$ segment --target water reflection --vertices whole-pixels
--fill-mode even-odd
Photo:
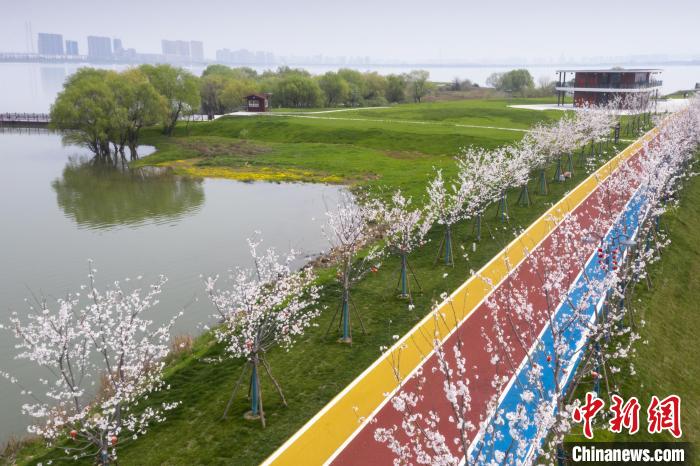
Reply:
[[[95,229],[105,229],[125,225],[132,226],[148,222],[159,223],[171,221],[196,211],[202,206],[205,197],[201,180],[176,176],[168,170],[154,167],[135,169],[107,164],[81,158],[70,160],[63,170],[62,177],[52,183],[60,208],[80,226]]]
[[[66,78],[66,69],[62,66],[42,66],[40,69],[40,76],[42,85],[42,89],[44,94],[54,95],[60,91]]]

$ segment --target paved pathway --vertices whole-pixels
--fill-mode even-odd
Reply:
[[[462,124],[458,123],[437,122],[417,120],[383,119],[365,118],[337,117],[330,117],[310,115],[307,113],[295,113],[293,114],[268,112],[263,114],[267,116],[288,117],[328,120],[351,121],[357,121],[383,123],[425,125],[470,128],[487,129],[509,131],[524,133],[529,131],[528,129],[504,127],[481,125]],[[322,112],[313,112],[317,114]]]
[[[508,295],[498,292],[523,283],[536,287],[539,282],[530,250],[555,255],[564,233],[561,226],[551,223],[552,214],[560,219],[565,213],[576,212],[584,226],[592,226],[591,219],[600,214],[602,202],[611,218],[624,222],[630,232],[635,231],[638,214],[644,207],[641,196],[620,194],[614,199],[604,196],[601,184],[621,174],[613,170],[622,160],[635,159],[642,149],[641,139],[630,146],[576,187],[479,271],[479,277],[471,277],[442,304],[438,311],[445,316],[444,321],[428,316],[336,397],[267,460],[264,464],[335,464],[340,465],[373,464],[391,464],[393,457],[388,447],[373,440],[376,428],[400,425],[401,418],[384,394],[398,391],[395,373],[397,357],[401,358],[400,368],[403,389],[415,389],[417,381],[409,376],[419,367],[425,368],[423,391],[435,396],[426,396],[418,410],[432,409],[446,419],[452,412],[442,392],[442,376],[429,369],[435,366],[436,358],[432,348],[432,335],[439,335],[448,355],[458,338],[467,345],[462,349],[470,369],[470,389],[472,396],[471,421],[478,425],[487,403],[495,392],[491,382],[495,374],[508,377],[510,381],[506,390],[500,394],[499,405],[505,408],[512,407],[529,385],[523,375],[524,361],[527,354],[541,362],[552,342],[547,339],[547,318],[542,320],[539,328],[523,335],[515,326],[506,337],[523,339],[523,345],[512,350],[511,357],[516,364],[490,364],[491,353],[485,350],[484,330],[492,327],[488,324],[494,317],[483,302],[490,294],[498,301]],[[569,297],[574,302],[582,298],[581,273],[584,269],[593,276],[602,272],[594,258],[595,244],[580,251],[581,261],[571,264],[568,282],[577,293]],[[544,294],[530,293],[528,298],[537,312],[544,312]],[[496,443],[504,449],[512,439],[506,425],[500,433],[504,436]],[[559,306],[554,318],[563,320],[571,311],[567,303]],[[484,438],[484,432],[476,430],[472,435],[472,448],[478,448]],[[442,425],[447,435],[454,426],[445,420]],[[572,344],[580,343],[580,335],[570,335]],[[655,135],[653,130],[642,138],[649,141]],[[591,303],[590,316],[594,318],[595,303]],[[527,450],[520,459],[526,459],[533,451]],[[484,279],[490,280],[493,286],[487,286]],[[569,374],[575,370],[575,360]],[[612,232],[599,231],[608,235]]]

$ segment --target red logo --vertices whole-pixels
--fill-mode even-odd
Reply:
[[[651,402],[647,410],[648,428],[648,433],[659,433],[667,429],[675,438],[680,438],[682,434],[680,419],[680,410],[681,400],[679,396],[675,395],[670,395],[661,400],[656,396],[652,396]]]
[[[609,422],[609,431],[616,433],[621,433],[623,427],[627,429],[630,435],[639,432],[639,414],[641,406],[637,398],[632,396],[626,403],[619,395],[612,395],[612,401],[613,403],[610,409],[613,413],[613,417]]]
[[[596,393],[592,392],[588,392],[586,395],[586,402],[581,406],[575,408],[572,414],[572,417],[575,422],[584,422],[583,430],[584,436],[589,439],[593,439],[592,422],[596,415],[604,406],[604,401],[597,397]]]

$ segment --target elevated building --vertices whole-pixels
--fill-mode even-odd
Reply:
[[[185,59],[190,59],[190,42],[186,41],[178,40],[162,40],[162,53],[167,57]]]
[[[75,56],[79,55],[79,53],[78,42],[74,40],[66,40],[65,43],[65,54],[71,56]]]
[[[611,102],[618,102],[621,107],[630,105],[634,102],[649,102],[650,98],[658,97],[658,93],[663,82],[658,78],[662,70],[658,69],[617,69],[599,70],[581,69],[579,70],[557,70],[558,77],[555,88],[557,93],[557,105],[564,105],[566,95],[573,95],[573,103],[575,107],[605,105]]]
[[[110,60],[112,57],[112,42],[109,37],[89,36],[87,37],[88,44],[88,58],[95,60]]]
[[[203,62],[204,60],[203,42],[199,41],[191,41],[189,49],[190,49],[190,56],[192,61],[199,62]]]
[[[261,51],[254,52],[246,49],[232,50],[225,48],[216,51],[216,61],[223,63],[241,64],[268,65],[273,64],[276,62],[274,54],[269,52]]]
[[[123,54],[124,50],[121,39],[115,38],[113,40],[113,54],[118,56]]]
[[[64,55],[63,36],[60,34],[42,33],[38,33],[37,46],[38,44],[38,53],[41,55]]]

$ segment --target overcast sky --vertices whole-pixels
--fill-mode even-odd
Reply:
[[[160,53],[161,38],[204,41],[205,57],[212,58],[218,48],[265,50],[280,55],[366,56],[407,61],[458,59],[468,61],[523,59],[529,60],[590,57],[665,54],[673,56],[700,57],[700,0],[556,0],[532,1],[510,0],[474,2],[469,0],[387,0],[208,0],[204,1],[182,0],[2,0],[0,20],[0,51],[26,51],[25,22],[30,21],[34,32],[62,33],[65,39],[77,39],[85,53],[87,35],[101,35],[121,38],[125,47],[134,47],[140,52]]]

